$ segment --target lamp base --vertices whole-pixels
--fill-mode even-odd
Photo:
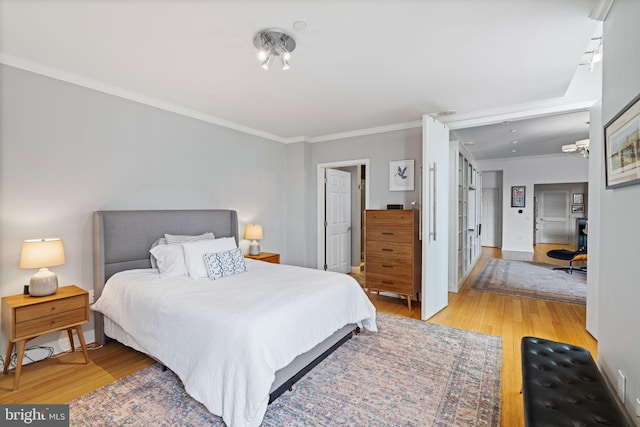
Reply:
[[[260,253],[260,246],[255,240],[250,244],[249,251],[249,255],[259,255]]]
[[[45,296],[54,294],[57,292],[58,286],[57,275],[46,268],[41,268],[38,273],[35,274],[30,278],[29,291],[30,296]]]

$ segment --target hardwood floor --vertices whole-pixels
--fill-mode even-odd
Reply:
[[[548,250],[568,246],[552,245],[538,245],[533,256],[518,256],[514,254],[503,254],[498,249],[484,248],[481,258],[470,274],[459,293],[449,293],[449,306],[428,320],[434,323],[502,337],[503,352],[501,425],[507,427],[524,425],[521,394],[520,341],[522,336],[532,335],[570,343],[587,348],[596,358],[597,354],[597,342],[585,330],[586,307],[582,306],[498,294],[470,289],[470,285],[489,258],[517,259],[559,264],[545,255]],[[152,359],[112,341],[104,347],[89,352],[91,362],[85,366],[82,352],[68,353],[24,367],[18,391],[11,391],[13,383],[13,371],[8,375],[0,375],[0,403],[64,403],[154,363]],[[420,319],[420,305],[415,303],[410,313],[404,300],[372,294],[371,299],[380,312]]]
[[[597,354],[597,341],[585,330],[586,316],[585,306],[512,296],[474,290],[469,287],[489,258],[499,258],[541,262],[552,264],[565,264],[546,257],[546,251],[569,246],[565,245],[540,245],[536,246],[533,256],[518,254],[503,254],[500,250],[492,248],[484,248],[480,259],[466,280],[459,293],[449,293],[449,305],[427,321],[433,323],[502,337],[503,352],[501,425],[507,427],[524,425],[523,406],[521,393],[521,378],[520,341],[523,336],[536,336],[569,343],[587,348],[595,358]],[[414,307],[410,314],[404,301],[394,298],[372,295],[371,298],[379,311],[420,319],[420,307]]]

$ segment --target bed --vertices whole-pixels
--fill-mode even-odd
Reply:
[[[260,425],[268,404],[324,358],[352,336],[358,326],[375,332],[375,310],[356,281],[346,275],[246,259],[246,272],[215,280],[184,277],[163,278],[151,266],[149,250],[156,239],[166,234],[197,235],[211,231],[217,239],[231,238],[238,242],[237,212],[231,210],[164,210],[160,211],[100,211],[94,213],[94,304],[96,339],[102,345],[108,337],[149,355],[175,372],[182,380],[188,393],[231,426]]]

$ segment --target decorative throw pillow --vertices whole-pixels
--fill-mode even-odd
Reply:
[[[223,277],[241,273],[246,271],[246,266],[244,260],[244,256],[240,248],[236,248],[228,251],[213,253],[208,253],[204,254],[204,259],[209,279],[214,280]]]
[[[157,267],[161,275],[165,277],[179,277],[187,275],[187,270],[182,245],[178,244],[174,244],[170,245],[167,244],[163,245],[159,245],[150,250],[151,254],[157,259]]]
[[[203,257],[205,253],[215,253],[238,248],[234,237],[227,237],[211,240],[206,240],[184,243],[182,245],[184,253],[185,262],[189,276],[194,279],[203,278],[207,278],[208,276]]]

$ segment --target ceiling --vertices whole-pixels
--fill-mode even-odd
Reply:
[[[481,159],[514,155],[497,144],[505,125],[494,124],[507,120],[518,120],[518,153],[544,154],[559,152],[560,145],[584,138],[585,113],[569,114],[587,108],[597,97],[574,81],[594,78],[579,75],[581,61],[599,23],[588,17],[597,0],[338,0],[330,1],[188,0],[0,0],[0,60],[4,63],[81,84],[283,142],[325,140],[368,130],[418,126],[423,115],[453,110],[456,114],[440,117],[453,129],[452,137],[476,143],[466,147]],[[276,65],[266,72],[260,67],[252,41],[256,31],[266,28],[279,28],[294,36],[297,46],[290,61],[291,69],[283,72]],[[307,27],[300,31],[292,26],[295,21],[304,21]],[[536,135],[544,138],[535,149],[533,141]],[[543,120],[532,124],[527,117]],[[561,118],[543,117],[563,113]]]

